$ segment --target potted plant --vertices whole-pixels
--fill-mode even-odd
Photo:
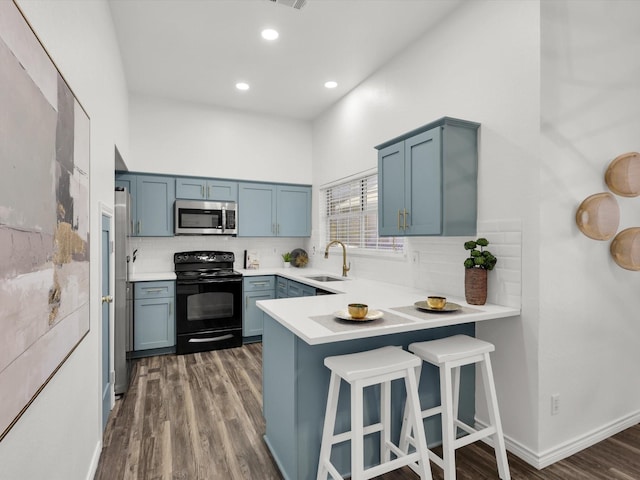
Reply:
[[[289,268],[291,264],[290,263],[292,259],[292,256],[290,252],[286,252],[282,254],[283,262],[283,267],[285,268]]]
[[[489,251],[484,249],[489,245],[489,241],[484,238],[479,238],[474,241],[468,241],[464,243],[464,248],[469,251],[469,257],[465,259],[464,263],[465,269],[465,297],[468,304],[475,305],[483,305],[486,303],[487,291],[487,272],[493,269],[497,262],[497,258]]]

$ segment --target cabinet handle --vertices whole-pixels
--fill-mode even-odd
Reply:
[[[278,222],[276,230],[276,234],[279,235],[280,230],[280,226]]]
[[[407,228],[407,216],[409,212],[405,209],[403,211],[403,229],[406,230]]]
[[[261,286],[268,285],[268,282],[264,281],[260,282],[252,282],[252,285],[255,286]]]
[[[141,225],[142,223],[140,219],[137,223],[137,233],[140,234],[141,232]]]
[[[145,288],[144,291],[148,293],[151,293],[162,292],[166,290],[165,288]]]
[[[402,211],[400,210],[398,210],[397,225],[397,230],[401,230],[402,229],[401,222],[400,217],[401,219]]]
[[[205,189],[204,185],[201,185],[201,195],[204,199],[205,197]]]

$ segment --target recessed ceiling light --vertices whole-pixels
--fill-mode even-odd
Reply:
[[[270,28],[262,30],[261,34],[264,39],[267,40],[271,41],[275,40],[279,37],[279,33],[275,30]]]
[[[338,84],[334,81],[327,81],[324,85],[326,88],[331,89],[336,88]]]
[[[239,90],[244,90],[242,91],[249,90],[250,87],[249,84],[248,84],[244,82],[240,82],[236,83],[236,88]]]

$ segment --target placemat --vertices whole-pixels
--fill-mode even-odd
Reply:
[[[313,320],[332,331],[335,332],[351,331],[356,329],[405,324],[411,320],[409,320],[384,310],[384,316],[378,319],[364,322],[358,322],[343,320],[336,317],[332,314],[328,315],[315,316],[309,317]]]
[[[445,316],[452,316],[463,314],[476,313],[481,312],[481,310],[465,306],[461,306],[460,310],[447,312],[432,312],[420,310],[412,305],[410,306],[394,307],[390,308],[390,309],[419,318],[425,320],[432,320],[437,318],[439,319]]]

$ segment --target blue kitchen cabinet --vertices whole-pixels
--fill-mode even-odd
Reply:
[[[288,298],[291,298],[307,296],[316,296],[316,288],[302,283],[291,280],[288,280],[287,287],[287,294]]]
[[[303,186],[277,185],[277,236],[286,237],[309,237],[311,234],[311,188]]]
[[[476,235],[477,218],[477,172],[478,166],[477,139],[478,123],[446,117],[377,146],[378,154],[379,193],[378,198],[379,236],[441,235],[448,236]]]
[[[176,178],[176,198],[185,199],[207,200],[216,201],[237,201],[238,193],[238,183],[233,181],[201,178],[181,177]]]
[[[238,194],[238,236],[253,237],[308,237],[311,233],[311,187],[305,186],[252,183],[240,183]]]
[[[169,349],[175,347],[175,281],[154,281],[152,282],[136,282],[134,288],[134,351],[154,350],[158,354],[157,349]]]
[[[137,218],[135,226],[136,236],[173,236],[173,207],[175,200],[175,178],[169,177],[150,175],[137,175],[137,197],[136,202]]]
[[[238,195],[238,236],[253,237],[267,237],[276,236],[275,226],[276,210],[276,195],[275,186],[270,184],[248,183],[240,183]]]
[[[263,331],[263,312],[256,307],[256,302],[262,300],[275,299],[275,276],[269,276],[243,277],[244,300],[243,309],[243,337],[245,337],[245,343],[253,341],[259,341]]]
[[[131,233],[131,235],[135,235],[134,227],[137,223],[136,201],[137,193],[137,175],[126,173],[116,173],[115,180],[115,187],[124,187],[129,192],[130,196]]]
[[[173,207],[175,199],[175,179],[171,177],[139,174],[117,173],[115,182],[116,186],[124,186],[130,191],[131,199],[132,236],[173,236]]]
[[[276,298],[280,299],[281,298],[288,298],[288,280],[285,278],[278,276],[276,278]]]

